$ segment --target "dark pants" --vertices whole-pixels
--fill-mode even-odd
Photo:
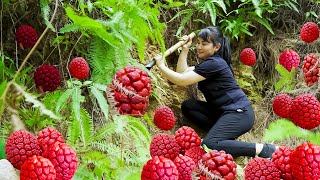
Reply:
[[[209,130],[208,134],[203,138],[202,144],[205,144],[209,149],[223,150],[227,153],[231,154],[233,157],[244,156],[249,156],[254,157],[256,153],[256,143],[243,142],[235,140],[237,138],[241,135],[249,131],[253,126],[255,116],[251,105],[244,108],[239,112],[235,110],[231,111],[218,112],[217,110],[211,108],[207,102],[200,101],[193,99],[188,99],[182,103],[181,109],[184,116],[187,119],[194,122],[196,124],[201,127]]]

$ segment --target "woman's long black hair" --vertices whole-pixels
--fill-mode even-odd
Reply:
[[[233,74],[233,70],[231,64],[231,49],[230,44],[227,37],[223,35],[219,27],[215,26],[210,26],[208,27],[203,29],[199,32],[198,37],[202,38],[205,41],[213,43],[213,45],[221,44],[219,45],[221,45],[220,49],[215,53],[219,55],[227,62]]]

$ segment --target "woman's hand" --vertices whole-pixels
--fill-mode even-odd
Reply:
[[[164,59],[162,55],[158,54],[157,53],[154,57],[155,61],[156,61],[156,65],[159,67],[163,65],[164,65]]]
[[[182,47],[184,49],[189,49],[191,47],[192,41],[192,37],[191,39],[188,35],[184,35],[181,39],[182,41],[186,41],[186,45],[185,43]]]

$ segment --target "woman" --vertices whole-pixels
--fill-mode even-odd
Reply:
[[[198,36],[196,47],[198,57],[204,61],[195,66],[189,67],[187,63],[187,56],[192,40],[185,36],[182,39],[188,42],[182,48],[177,64],[176,73],[165,66],[162,56],[157,54],[155,57],[156,63],[163,74],[168,80],[177,85],[186,86],[198,83],[198,88],[205,95],[206,102],[193,99],[189,99],[183,102],[181,107],[182,112],[186,119],[193,121],[200,126],[205,127],[212,127],[202,141],[209,149],[223,150],[235,157],[240,156],[249,156],[253,157],[256,155],[269,159],[276,148],[273,144],[262,144],[236,141],[235,139],[247,132],[253,127],[255,115],[249,100],[237,83],[233,75],[233,71],[231,67],[231,56],[230,45],[227,38],[223,35],[218,27],[211,26],[201,30]]]

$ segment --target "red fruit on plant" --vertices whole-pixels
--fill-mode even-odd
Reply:
[[[244,48],[240,54],[240,59],[243,64],[250,66],[254,65],[256,61],[256,56],[254,50],[250,48],[245,48],[245,50]]]
[[[226,152],[222,150],[220,151],[214,150],[210,150],[210,151],[203,155],[200,161],[199,162],[199,168],[202,173],[203,176],[212,177],[217,179],[222,178],[225,180],[232,180],[236,179],[236,168],[237,166],[233,158],[230,154],[224,153]]]
[[[17,130],[10,135],[6,142],[5,151],[7,160],[17,169],[21,170],[20,169],[25,160],[34,155],[39,155],[41,154],[41,150],[38,144],[36,137],[35,137],[30,133],[24,130]]]
[[[55,169],[56,173],[56,180],[71,180],[76,171],[76,170],[78,166],[78,158],[73,148],[68,145],[64,143],[57,142],[49,147],[43,154],[43,157],[48,158],[52,163]]]
[[[64,143],[65,141],[61,133],[57,130],[53,128],[49,127],[40,131],[37,136],[38,143],[43,152],[45,152],[49,146],[53,145],[54,143],[59,142]]]
[[[289,118],[290,116],[290,112],[291,108],[292,100],[290,96],[286,94],[279,94],[274,97],[272,106],[273,108],[274,113],[279,116],[283,118]]]
[[[58,69],[51,65],[44,64],[46,65],[39,66],[34,73],[34,80],[36,85],[40,90],[42,92],[48,91],[52,92],[53,91],[59,86],[61,81],[61,77],[59,72]]]
[[[280,57],[279,58],[279,64],[283,66],[285,68],[290,72],[293,66],[296,69],[298,66],[300,62],[300,57],[298,53],[292,50],[288,49],[281,53]]]
[[[175,142],[174,136],[170,135],[171,134],[157,133],[153,138],[150,144],[150,154],[152,157],[157,156],[162,156],[167,158],[173,160],[178,156],[180,151],[180,147],[176,141]]]
[[[258,157],[260,158],[255,158],[250,160],[245,168],[245,179],[248,180],[264,179],[267,180],[280,180],[280,171],[278,170],[273,162],[267,159]]]
[[[280,146],[272,155],[272,161],[276,167],[280,170],[280,175],[283,180],[293,180],[294,178],[292,174],[291,168],[290,165],[290,156],[293,151],[294,150],[290,148],[285,146]]]
[[[187,150],[186,150],[184,155],[189,157],[194,161],[197,166],[199,161],[206,152],[204,149],[199,146],[196,146],[191,148]]]
[[[146,164],[143,167],[142,173],[141,176],[141,180],[178,180],[179,178],[179,174],[176,166],[173,162],[173,161],[167,158],[160,156],[155,156],[151,158],[153,159],[148,160]]]
[[[28,158],[21,167],[20,174],[20,180],[55,180],[56,178],[56,172],[53,165],[48,159],[41,156],[40,156],[33,155],[33,156]]]
[[[34,46],[38,39],[38,34],[36,30],[31,26],[25,25],[21,25],[16,31],[16,40],[18,44],[22,49],[27,48],[32,48]]]
[[[82,80],[88,77],[90,69],[88,64],[86,60],[82,57],[77,57],[73,59],[72,60],[69,65],[69,69],[71,76],[77,79]]]
[[[311,129],[318,127],[320,124],[320,104],[316,97],[311,94],[302,94],[297,96],[292,100],[291,111],[291,116],[290,120],[296,125],[302,128],[310,130]]]
[[[174,127],[175,123],[175,116],[173,111],[167,106],[164,106],[157,108],[154,116],[154,124],[159,128],[163,130],[170,130]]]
[[[192,180],[192,171],[197,167],[195,163],[190,157],[179,155],[173,161],[177,168],[179,175],[179,180]]]
[[[304,79],[307,85],[310,86],[317,83],[318,82],[319,74],[319,70],[320,64],[317,64],[317,56],[316,58],[315,54],[308,54],[304,59],[303,63],[303,67]]]
[[[290,157],[290,166],[292,171],[293,177],[297,180],[313,180],[320,179],[320,175],[319,171],[320,167],[320,146],[310,143],[306,142],[301,145],[297,147],[296,148],[291,154]]]
[[[181,148],[186,150],[191,148],[192,147],[200,146],[201,142],[201,139],[194,129],[190,128],[192,127],[185,126],[181,126],[175,133],[175,139],[177,143],[178,143]]]
[[[120,114],[138,115],[143,115],[147,108],[150,94],[151,86],[151,80],[146,72],[134,66],[126,66],[125,68],[118,70],[116,74],[113,78],[112,84],[109,86],[110,92],[106,92],[110,102],[114,102],[117,109]],[[107,94],[111,93],[111,95]]]
[[[303,41],[309,43],[310,43],[318,39],[319,37],[319,28],[317,24],[313,22],[306,22],[302,27],[300,32],[300,36]]]

